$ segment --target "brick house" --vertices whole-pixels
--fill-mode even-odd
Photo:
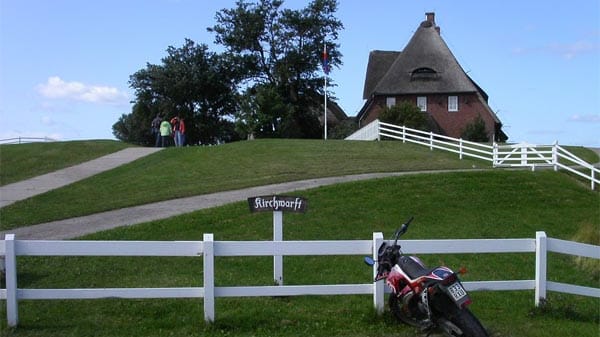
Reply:
[[[440,27],[435,24],[435,13],[426,13],[426,20],[421,23],[403,51],[370,51],[362,98],[367,100],[357,115],[357,120],[361,128],[376,119],[386,106],[392,106],[401,101],[412,102],[428,115],[433,131],[452,137],[459,138],[465,126],[473,122],[478,115],[484,120],[489,140],[504,141],[508,138],[501,129],[502,124],[496,115],[488,105],[488,94],[466,74],[440,35]]]

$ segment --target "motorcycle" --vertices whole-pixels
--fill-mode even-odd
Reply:
[[[471,304],[471,300],[456,273],[445,266],[440,266],[433,268],[427,268],[417,256],[407,256],[402,253],[398,239],[406,233],[414,217],[411,217],[395,231],[392,245],[384,241],[378,250],[378,257],[376,262],[370,257],[365,257],[365,263],[373,267],[377,262],[377,274],[374,282],[385,280],[391,291],[389,298],[389,308],[394,317],[399,321],[429,333],[440,331],[449,336],[472,337],[488,337],[488,334],[479,321],[467,307]]]

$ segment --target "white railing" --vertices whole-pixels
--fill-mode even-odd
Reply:
[[[376,120],[370,123],[366,126],[358,130],[351,135],[345,138],[347,140],[380,140],[379,131],[379,122],[378,118]]]
[[[48,137],[13,137],[15,138],[0,139],[0,144],[20,144],[24,143],[41,142],[54,142],[58,140]]]
[[[167,241],[50,241],[16,240],[13,234],[8,234],[0,244],[0,256],[5,255],[5,267],[6,289],[0,289],[0,299],[6,300],[8,325],[15,327],[18,323],[18,300],[128,298],[204,298],[204,319],[209,322],[215,320],[215,297],[283,296],[373,294],[373,302],[377,312],[383,312],[385,288],[383,282],[359,284],[297,285],[227,287],[216,286],[214,281],[215,257],[219,256],[332,255],[372,255],[376,259],[378,248],[383,241],[383,233],[373,233],[373,240],[325,241],[213,241],[213,234],[204,234],[204,241],[171,242]],[[17,286],[17,256],[186,256],[203,258],[203,287],[167,288],[37,289],[22,289]],[[463,282],[468,291],[535,290],[535,305],[545,298],[547,290],[594,297],[600,297],[600,289],[546,281],[547,251],[600,259],[600,247],[592,245],[547,238],[544,232],[536,232],[536,239],[479,239],[457,240],[402,240],[403,250],[406,254],[462,253],[536,253],[535,280],[511,280]]]
[[[429,147],[431,150],[436,149],[457,153],[462,160],[465,155],[491,162],[494,167],[526,167],[534,170],[538,167],[553,167],[555,171],[559,169],[564,169],[590,181],[591,189],[595,189],[596,184],[600,184],[600,168],[584,161],[556,143],[552,145],[536,145],[525,143],[506,145],[478,143],[410,128],[382,122],[375,120],[345,139],[348,140],[378,140],[382,137],[386,137]]]

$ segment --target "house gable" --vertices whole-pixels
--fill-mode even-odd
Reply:
[[[396,101],[411,101],[416,104],[418,97],[427,97],[427,112],[432,120],[443,129],[443,133],[458,138],[462,129],[473,120],[474,116],[481,115],[485,121],[490,135],[499,135],[501,124],[497,116],[487,104],[488,96],[464,71],[440,35],[440,28],[435,24],[434,13],[426,13],[427,19],[421,23],[402,52],[386,51],[372,51],[369,56],[363,96],[366,101],[356,118],[361,126],[375,119],[385,106],[386,98],[392,98]],[[450,95],[458,104],[458,111],[449,111],[448,102]]]

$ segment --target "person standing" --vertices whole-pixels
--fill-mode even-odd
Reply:
[[[176,137],[178,137],[178,145],[179,147],[183,147],[185,144],[185,124],[183,118],[178,117],[179,122],[179,126],[178,133],[176,133]]]
[[[171,126],[172,124],[172,129],[175,145],[177,147],[179,147],[179,135],[178,137],[179,131],[179,117],[174,117],[170,120]]]
[[[160,114],[156,114],[156,117],[152,120],[151,125],[151,127],[152,133],[155,139],[155,147],[159,147],[161,139],[160,126],[162,120],[160,116]]]
[[[172,133],[171,124],[166,120],[164,120],[160,125],[161,145],[163,147],[168,147],[169,143],[169,139]]]

